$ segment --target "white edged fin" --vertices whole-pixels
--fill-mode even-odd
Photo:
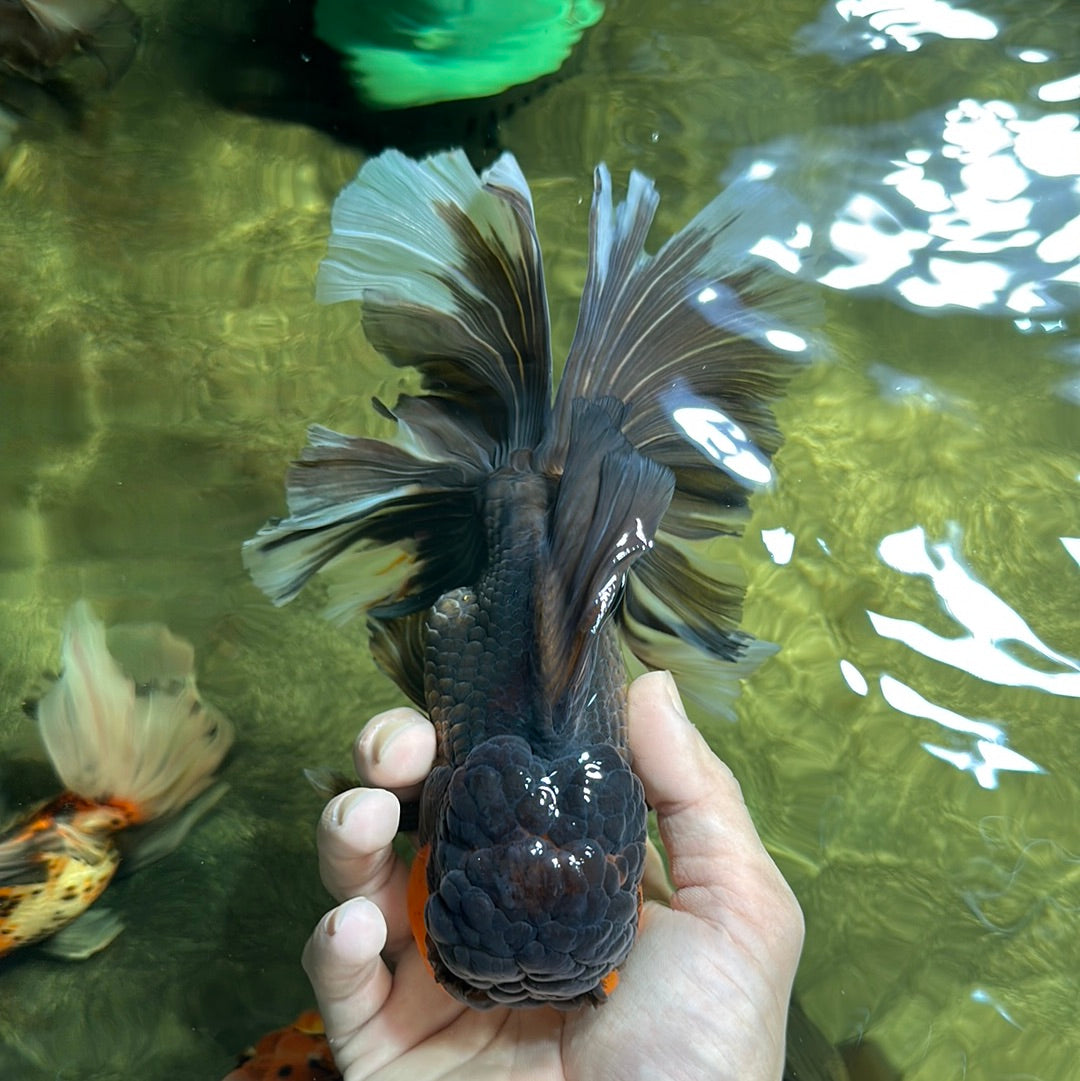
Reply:
[[[56,772],[67,789],[82,797],[104,803],[118,799],[135,805],[142,820],[159,817],[182,808],[206,788],[231,745],[234,731],[228,721],[199,697],[192,670],[176,671],[179,652],[156,624],[144,627],[146,648],[141,650],[136,627],[125,632],[136,639],[133,646],[141,655],[147,681],[137,692],[135,682],[122,672],[107,648],[105,629],[84,600],[70,610],[63,633],[61,675],[37,705],[40,734]]]
[[[417,367],[426,389],[475,413],[504,450],[537,444],[550,408],[550,351],[546,295],[530,192],[515,160],[507,154],[478,176],[461,149],[415,161],[392,149],[368,161],[335,201],[328,254],[318,272],[316,295],[321,302],[362,301],[365,331],[372,345],[396,365]]]
[[[309,431],[309,444],[287,474],[289,518],[269,522],[241,549],[244,564],[257,586],[278,606],[293,600],[316,573],[327,572],[331,592],[326,615],[339,624],[366,610],[386,615],[426,607],[464,573],[472,573],[482,545],[482,524],[474,513],[476,490],[491,469],[482,432],[468,424],[456,425],[453,406],[433,399],[403,399],[399,405],[408,438],[421,452],[374,439],[351,437],[315,425]]]
[[[123,930],[124,924],[116,913],[107,908],[94,906],[40,944],[40,951],[59,960],[72,961],[83,961],[109,946]]]
[[[683,518],[705,502],[726,510],[745,503],[749,492],[769,478],[769,459],[781,441],[769,406],[811,351],[808,327],[819,325],[821,316],[811,290],[749,252],[770,229],[770,193],[761,186],[737,183],[720,194],[652,256],[642,247],[659,201],[650,180],[631,173],[626,200],[613,207],[611,177],[602,165],[597,169],[591,217],[589,266],[576,330],[556,399],[549,453],[555,462],[568,441],[574,399],[612,395],[633,407],[622,431],[639,451],[672,469],[677,477],[672,514]],[[731,432],[732,453],[723,452]]]
[[[733,703],[739,692],[739,681],[749,676],[778,647],[758,640],[738,629],[744,595],[743,574],[737,567],[714,560],[705,560],[696,545],[679,541],[659,531],[653,548],[632,568],[617,619],[622,643],[645,667],[670,669],[687,695],[720,714],[733,719]]]

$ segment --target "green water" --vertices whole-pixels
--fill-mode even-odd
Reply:
[[[313,304],[313,273],[325,246],[330,202],[362,158],[316,128],[234,111],[202,89],[226,39],[250,40],[251,10],[157,0],[144,14],[144,44],[134,67],[109,95],[97,98],[82,132],[50,129],[8,151],[0,191],[0,743],[3,785],[16,804],[50,794],[51,782],[21,704],[57,664],[60,620],[71,601],[85,595],[107,621],[162,620],[196,644],[201,687],[237,726],[228,797],[175,855],[108,890],[127,930],[106,952],[75,966],[25,952],[0,969],[0,1074],[27,1079],[221,1078],[243,1046],[312,1003],[297,955],[328,900],[317,881],[313,837],[320,802],[298,774],[302,764],[348,768],[350,741],[366,716],[400,698],[369,661],[361,629],[328,627],[310,596],[276,612],[244,577],[238,547],[267,517],[284,512],[282,473],[312,420],[351,432],[374,431],[369,396],[393,400],[400,378],[364,345],[354,311]],[[797,990],[807,1011],[832,1039],[871,1038],[909,1081],[1070,1081],[1080,1060],[1076,974],[1080,969],[1080,719],[1074,669],[1015,642],[995,647],[985,593],[973,635],[947,612],[928,574],[903,573],[878,554],[882,539],[921,527],[1058,654],[1080,655],[1080,569],[1059,538],[1080,536],[1080,435],[1070,311],[1025,334],[1001,306],[966,312],[908,308],[887,290],[823,290],[831,355],[799,378],[780,412],[786,437],[773,490],[758,496],[741,555],[751,581],[745,626],[782,646],[741,697],[738,723],[700,721],[741,781],[755,818],[807,911],[808,939]],[[518,105],[498,129],[533,184],[558,348],[568,344],[581,285],[591,166],[605,159],[619,180],[634,166],[658,180],[665,232],[699,209],[748,148],[795,138],[800,148],[786,175],[816,209],[855,186],[871,124],[927,137],[927,117],[963,99],[1012,101],[1027,116],[1075,113],[1075,102],[1040,103],[1035,89],[1076,72],[1080,16],[1069,4],[982,3],[998,30],[990,37],[922,35],[916,47],[842,58],[792,47],[822,9],[817,2],[611,2],[562,81]],[[1000,732],[999,772],[973,773],[979,722]],[[1076,198],[1040,181],[1036,205],[1076,215]],[[761,532],[782,527],[795,541],[790,562],[771,559]],[[847,137],[851,163],[822,157]],[[1072,143],[1056,143],[1067,187]],[[948,639],[976,642],[958,664]],[[1024,48],[1053,53],[1042,64],[1018,55]]]

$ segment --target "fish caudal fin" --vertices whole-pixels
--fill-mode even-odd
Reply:
[[[417,161],[391,150],[366,163],[335,203],[328,255],[318,271],[317,296],[322,302],[361,301],[365,335],[393,364],[417,368],[425,394],[401,397],[392,409],[375,404],[398,424],[395,443],[343,435],[316,426],[309,431],[309,445],[287,474],[288,518],[270,523],[244,545],[244,561],[256,584],[279,605],[293,599],[315,573],[328,572],[328,616],[342,621],[367,612],[376,658],[414,701],[423,702],[422,665],[415,665],[420,615],[444,592],[476,577],[486,555],[482,521],[477,513],[478,492],[488,476],[517,449],[537,446],[550,417],[550,351],[545,287],[529,189],[513,157],[506,154],[479,176],[460,150]]]
[[[361,300],[364,329],[370,343],[396,365],[418,368],[427,392],[475,416],[502,453],[536,445],[543,433],[550,406],[550,349],[546,292],[529,188],[513,156],[506,153],[479,176],[460,149],[417,161],[391,150],[365,163],[354,181],[343,190],[334,206],[328,256],[319,269],[316,296],[321,301]]]
[[[729,662],[721,672],[733,678],[744,675],[773,649],[737,630],[743,593],[738,570],[712,562],[701,549],[710,538],[741,533],[750,493],[772,480],[771,457],[781,440],[769,405],[811,351],[804,329],[821,321],[814,298],[803,285],[781,276],[754,251],[768,251],[770,200],[781,196],[754,185],[736,185],[721,193],[652,256],[643,247],[659,201],[651,180],[632,172],[625,201],[613,207],[610,175],[602,165],[596,171],[591,217],[589,263],[578,323],[556,399],[545,457],[557,463],[571,445],[578,400],[614,397],[630,407],[621,430],[634,449],[670,470],[675,480],[673,496],[651,546],[632,567],[618,617],[624,642],[646,666],[673,668],[693,695],[696,682],[711,705],[724,705],[715,662],[703,670],[702,655]]]
[[[589,665],[595,652],[589,646],[619,604],[630,567],[652,547],[654,534],[671,498],[674,481],[670,470],[638,453],[619,430],[628,408],[612,397],[593,401],[575,400],[566,459],[551,517],[548,567],[544,576],[545,590],[539,606],[539,647],[544,684],[550,701],[557,702],[568,694],[589,694]],[[566,716],[581,717],[582,709],[570,707]]]
[[[125,628],[127,644],[138,654],[139,685],[121,669],[108,648],[105,629],[84,600],[73,605],[65,623],[62,645],[62,674],[38,703],[39,731],[54,768],[67,789],[85,799],[103,803],[117,801],[131,806],[135,821],[146,821],[179,810],[204,791],[231,745],[234,731],[228,721],[200,698],[194,682],[192,649],[160,625]]]

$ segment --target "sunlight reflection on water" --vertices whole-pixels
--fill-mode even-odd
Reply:
[[[883,637],[902,642],[920,654],[998,685],[1033,688],[1067,697],[1080,697],[1080,663],[1044,644],[1017,612],[977,579],[959,558],[960,532],[954,526],[947,542],[930,544],[922,527],[918,527],[885,536],[878,547],[883,562],[903,574],[928,577],[945,611],[968,632],[954,639],[936,634],[916,621],[893,618],[871,610],[866,612],[875,630]],[[933,721],[953,733],[973,738],[969,741],[953,740],[953,747],[924,741],[921,745],[928,753],[972,775],[982,788],[996,789],[999,771],[1043,773],[1042,766],[1007,746],[1006,722],[966,717],[929,700],[913,688],[886,673],[878,680],[883,697],[891,707],[909,715]],[[1050,663],[1056,672],[1033,667],[1012,654],[1008,647],[1018,645]],[[862,693],[846,670],[843,675],[853,690]]]
[[[998,34],[998,23],[976,12],[953,6],[943,0],[838,0],[833,4],[827,5],[815,22],[804,28],[798,42],[806,52],[822,52],[839,60],[888,51],[912,52],[920,48],[926,38],[989,40]]]
[[[789,232],[802,238],[812,229],[814,256],[788,268],[839,291],[876,291],[919,310],[957,308],[1021,317],[1029,330],[1035,320],[1046,330],[1061,329],[1057,316],[1080,306],[1080,118],[1070,112],[1045,113],[1006,101],[968,98],[905,120],[863,129],[826,129],[809,136],[786,136],[750,150],[737,159],[732,175],[779,185],[801,193],[806,220],[786,222]]]

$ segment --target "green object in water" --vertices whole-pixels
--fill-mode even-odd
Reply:
[[[558,70],[585,29],[599,21],[605,8],[599,0],[414,0],[316,0],[314,29],[320,38],[342,53],[359,97],[367,107],[379,109],[402,108],[449,100],[487,96]]]

